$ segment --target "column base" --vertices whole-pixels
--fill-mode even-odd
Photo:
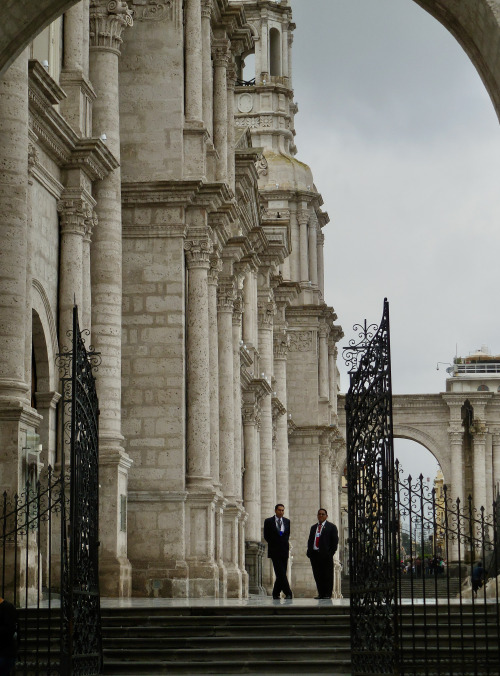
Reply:
[[[183,561],[165,563],[164,566],[155,565],[151,566],[149,563],[145,562],[134,563],[132,578],[132,592],[133,596],[153,598],[187,598],[189,594],[189,588],[188,569],[187,564]]]
[[[248,593],[254,595],[266,595],[266,591],[262,583],[262,566],[265,549],[265,545],[260,542],[246,540],[245,543],[245,565],[247,573],[248,585]]]
[[[189,576],[188,584],[189,598],[219,598],[219,568],[215,563],[203,562],[188,562]]]
[[[100,595],[107,597],[112,597],[117,598],[130,597],[132,592],[132,566],[126,557],[108,558],[102,557],[99,562],[99,573]]]

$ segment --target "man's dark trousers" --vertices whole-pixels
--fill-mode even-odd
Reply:
[[[333,556],[328,554],[323,554],[318,551],[313,550],[310,554],[310,560],[315,581],[317,586],[318,596],[325,597],[331,597],[333,590],[333,573],[334,571]]]

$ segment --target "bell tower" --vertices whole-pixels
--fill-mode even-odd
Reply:
[[[236,96],[236,126],[250,128],[256,146],[288,155],[294,155],[296,151],[294,143],[294,115],[297,109],[293,101],[291,58],[291,47],[295,25],[292,21],[292,13],[288,0],[275,1],[269,0],[244,0],[238,4],[244,5],[245,14],[253,32],[255,48],[254,57],[250,54],[244,55],[239,63]],[[255,63],[255,72],[248,72],[244,61]]]

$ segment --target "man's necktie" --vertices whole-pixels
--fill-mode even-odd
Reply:
[[[282,527],[282,519],[280,519],[282,518],[278,519],[278,529],[281,533]]]
[[[319,542],[322,525],[323,524],[318,524],[315,540],[315,547],[318,548],[319,548]]]

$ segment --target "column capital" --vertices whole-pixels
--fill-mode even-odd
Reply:
[[[92,212],[84,221],[85,230],[84,233],[84,241],[89,242],[90,244],[92,235],[94,229],[98,224],[98,219],[97,215],[93,209]]]
[[[230,50],[230,41],[224,38],[220,38],[213,41],[212,46],[212,54],[214,62],[214,66],[217,67],[227,68],[230,60],[231,55]]]
[[[308,224],[310,219],[310,215],[308,211],[306,210],[298,210],[297,213],[297,222],[301,225],[306,225]]]
[[[332,452],[330,447],[321,447],[320,450],[320,463],[323,464],[330,464],[331,466],[332,458]]]
[[[228,312],[232,314],[234,309],[234,304],[235,298],[234,287],[232,283],[220,283],[217,289],[217,308],[218,312]]]
[[[213,0],[201,0],[201,14],[202,18],[206,18],[211,19],[212,14]]]
[[[242,406],[242,421],[244,425],[257,425],[259,416],[258,406],[254,404],[247,404]]]
[[[234,59],[230,57],[230,62],[227,69],[226,73],[227,83],[227,89],[234,91],[236,84],[236,70],[234,64]]]
[[[72,233],[85,237],[88,221],[93,219],[93,206],[82,196],[72,195],[64,196],[64,193],[62,197],[57,203],[57,209],[60,215],[60,226],[61,234],[68,234]]]
[[[276,304],[272,301],[259,301],[258,304],[258,322],[259,328],[267,329],[272,327],[274,319],[274,315],[276,314]]]
[[[463,428],[461,429],[457,426],[450,425],[448,432],[450,443],[454,445],[462,444],[463,440]]]
[[[210,257],[210,264],[208,276],[208,281],[209,285],[217,286],[220,272],[222,271],[222,261],[218,253],[214,252]]]
[[[469,429],[471,434],[473,437],[474,441],[482,442],[485,441],[488,429],[484,421],[478,419],[474,419],[472,424]]]
[[[320,325],[318,330],[319,336],[322,339],[327,339],[329,335],[329,327],[325,325]]]
[[[289,350],[290,340],[287,331],[281,331],[278,333],[273,333],[273,351],[275,359],[286,359]]]
[[[31,178],[35,169],[39,163],[39,155],[38,150],[35,144],[29,142],[28,149],[28,173]]]
[[[203,268],[208,270],[210,266],[210,255],[213,250],[213,246],[211,240],[205,239],[207,240],[187,240],[184,244],[184,249],[186,253],[186,261],[188,269],[195,268]]]
[[[237,326],[241,325],[242,317],[244,309],[243,294],[241,290],[237,290],[234,298],[233,307],[233,325]]]
[[[133,25],[132,13],[127,4],[124,0],[90,0],[90,48],[112,51],[119,54],[120,46],[122,42],[122,33],[125,28]]]

